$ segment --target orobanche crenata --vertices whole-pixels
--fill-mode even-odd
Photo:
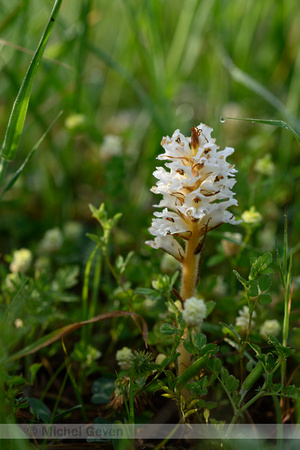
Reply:
[[[236,181],[234,177],[237,172],[233,165],[226,161],[226,158],[234,152],[234,148],[226,147],[223,151],[219,149],[211,135],[213,129],[203,124],[191,129],[191,137],[186,137],[177,129],[171,137],[163,137],[161,144],[165,151],[156,159],[169,161],[162,167],[158,167],[153,174],[158,181],[151,191],[163,196],[159,204],[154,206],[163,209],[154,213],[155,217],[149,230],[155,238],[147,244],[156,249],[160,248],[172,255],[182,264],[182,280],[181,295],[184,307],[184,302],[195,295],[198,281],[199,269],[204,242],[207,232],[217,228],[224,223],[236,224],[240,223],[228,209],[237,203],[232,189]],[[179,373],[185,370],[184,366],[180,367],[185,350],[182,347],[182,354],[179,360]],[[188,366],[188,362],[184,361],[183,365]]]
[[[185,257],[185,251],[175,238],[180,237],[187,241],[192,238],[199,244],[207,232],[218,227],[223,223],[237,224],[241,221],[235,221],[234,215],[228,211],[229,207],[238,203],[231,190],[235,183],[234,175],[236,171],[233,165],[226,161],[226,157],[234,152],[233,148],[227,147],[220,152],[211,135],[212,129],[202,123],[197,127],[192,128],[192,134],[190,138],[183,136],[179,130],[175,131],[172,137],[164,137],[161,144],[165,150],[164,154],[159,155],[156,159],[171,161],[163,167],[158,167],[153,174],[158,180],[156,184],[151,191],[157,194],[162,194],[163,198],[157,206],[163,208],[163,212],[154,212],[155,218],[149,231],[155,237],[154,241],[146,241],[154,248],[160,248],[171,254],[182,263]]]

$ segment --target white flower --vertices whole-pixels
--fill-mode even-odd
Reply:
[[[271,158],[271,156],[269,153],[264,156],[264,157],[257,160],[254,167],[254,170],[262,175],[271,176],[274,174],[275,170],[275,166]]]
[[[102,159],[104,160],[108,160],[112,157],[114,156],[118,156],[122,154],[122,141],[120,136],[108,134],[109,135],[104,136],[104,139],[100,149],[100,154]]]
[[[81,114],[71,114],[66,118],[65,123],[66,128],[71,131],[77,131],[83,129],[86,124],[87,123],[85,115]]]
[[[18,277],[17,273],[13,273],[15,272],[8,274],[5,279],[5,284],[8,290],[13,291],[16,286],[16,282],[17,284]]]
[[[199,299],[195,297],[190,297],[192,298],[187,299],[184,304],[184,309],[182,312],[182,316],[184,320],[188,326],[197,326],[201,325],[201,324],[206,317],[207,313],[207,309],[203,299]]]
[[[22,328],[24,325],[22,319],[18,318],[17,318],[14,323],[15,327],[18,328]]]
[[[262,325],[260,329],[260,334],[266,339],[267,339],[269,335],[276,336],[279,334],[281,327],[278,321],[276,320],[266,320]]]
[[[238,311],[239,316],[236,319],[235,325],[238,327],[241,327],[242,330],[245,331],[248,329],[249,320],[250,320],[249,308],[248,306],[244,306],[243,309]],[[252,315],[251,327],[252,327],[256,324],[255,323],[253,320],[254,317],[256,317],[256,313],[254,311]]]
[[[162,211],[153,213],[155,217],[149,230],[156,239],[145,242],[153,248],[161,248],[175,257],[178,261],[183,262],[185,253],[182,247],[176,239],[178,237],[187,240],[193,235],[200,243],[207,231],[217,228],[223,223],[237,224],[242,221],[235,221],[234,215],[227,210],[230,206],[237,205],[237,200],[233,199],[234,194],[231,190],[235,183],[234,175],[236,171],[233,166],[226,161],[226,157],[232,154],[234,150],[228,147],[220,151],[211,136],[212,129],[201,123],[198,127],[192,128],[192,134],[190,138],[183,136],[179,130],[175,131],[172,137],[164,137],[161,143],[166,152],[158,156],[158,160],[166,160],[165,167],[158,167],[153,174],[158,181],[151,191],[162,195],[162,199],[157,207],[162,208]]]
[[[262,221],[262,215],[258,212],[256,211],[255,206],[251,206],[249,210],[244,211],[242,215],[241,216],[245,224],[257,225],[258,224]]]
[[[13,259],[9,267],[11,272],[15,273],[19,272],[24,273],[28,270],[32,261],[32,254],[30,250],[25,248],[22,248],[22,249],[15,251],[13,255]]]
[[[39,247],[42,252],[50,253],[58,251],[61,247],[63,243],[63,237],[62,233],[60,229],[56,227],[56,228],[51,229],[46,232],[41,242]]]
[[[118,363],[118,364],[122,370],[129,370],[131,366],[132,362],[132,357],[133,355],[132,350],[127,347],[123,347],[123,348],[117,351],[116,354],[116,359]]]

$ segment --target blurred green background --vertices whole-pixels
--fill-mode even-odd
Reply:
[[[68,220],[79,220],[90,226],[89,202],[97,206],[104,201],[110,215],[122,211],[120,240],[137,250],[148,236],[147,228],[151,223],[152,204],[158,202],[148,190],[155,181],[152,175],[160,149],[160,139],[178,128],[188,136],[191,127],[202,122],[214,128],[213,134],[221,148],[233,145],[235,152],[231,159],[239,171],[235,188],[239,204],[235,211],[237,216],[252,205],[264,216],[261,231],[272,233],[274,244],[276,232],[282,237],[283,214],[287,206],[292,242],[297,243],[300,225],[299,204],[299,147],[291,132],[266,125],[237,121],[220,122],[220,116],[283,119],[299,132],[300,66],[300,9],[297,1],[207,0],[81,0],[64,0],[36,78],[20,147],[15,161],[10,165],[8,175],[16,170],[59,111],[63,112],[14,188],[5,196],[1,206],[0,240],[2,253],[39,239],[47,229],[62,225]],[[2,1],[0,5],[0,25],[1,35],[0,130],[3,139],[12,105],[54,3],[50,0]],[[269,154],[274,166],[270,173],[258,173],[255,169],[255,162]]]

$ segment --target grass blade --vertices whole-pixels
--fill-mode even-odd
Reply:
[[[79,322],[74,323],[55,330],[52,332],[34,342],[15,354],[8,358],[8,361],[10,361],[26,356],[35,352],[51,344],[64,337],[70,333],[80,328],[84,325],[97,322],[103,320],[110,318],[122,317],[127,316],[131,316],[135,319],[140,318],[143,324],[143,328],[142,333],[145,343],[147,342],[147,338],[148,332],[147,325],[143,318],[137,314],[133,312],[125,311],[111,311],[113,312],[104,313],[85,321]]]
[[[64,112],[62,111],[61,111],[52,122],[46,131],[39,140],[34,146],[22,164],[19,168],[14,174],[8,183],[3,190],[3,191],[0,195],[0,200],[2,199],[5,193],[11,189],[19,177],[30,160],[44,139],[54,124],[62,114]]]
[[[14,158],[18,147],[24,124],[26,116],[34,80],[37,73],[42,56],[53,27],[61,5],[63,0],[56,0],[47,25],[39,44],[35,52],[23,81],[12,109],[7,128],[2,149],[0,155],[5,161],[12,161]]]
[[[259,95],[276,109],[288,120],[288,122],[292,123],[292,127],[296,129],[296,133],[299,138],[300,131],[300,124],[296,117],[292,114],[280,100],[267,89],[249,75],[238,68],[224,51],[225,50],[220,50],[220,54],[223,64],[229,72],[234,79],[248,88]],[[291,129],[294,133],[295,134],[294,129]],[[288,128],[291,127],[287,124]]]
[[[294,135],[299,145],[300,145],[300,134],[297,133],[289,124],[282,120],[270,119],[262,119],[248,118],[228,117],[223,117],[222,116],[221,121],[226,120],[236,120],[249,121],[253,123],[260,123],[283,128],[290,130]]]

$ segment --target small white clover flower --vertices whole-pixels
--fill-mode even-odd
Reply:
[[[55,227],[55,228],[48,230],[41,241],[39,247],[42,252],[49,253],[55,252],[61,249],[63,242],[63,235],[61,231],[58,227]]]
[[[22,319],[18,318],[17,318],[14,323],[15,327],[18,328],[22,328],[24,325]]]
[[[111,157],[116,156],[120,156],[122,153],[122,142],[121,137],[116,135],[109,134],[105,136],[102,144],[100,148],[100,155],[103,160],[109,160]]]
[[[271,156],[269,153],[264,156],[264,157],[257,160],[254,167],[254,170],[262,175],[271,176],[274,174],[275,170],[275,166],[271,158]]]
[[[13,259],[9,267],[11,272],[14,273],[19,273],[17,272],[25,273],[29,268],[31,264],[32,260],[32,254],[30,250],[25,248],[21,249],[13,252]]]
[[[5,279],[5,284],[6,288],[10,291],[14,290],[15,286],[15,284],[17,281],[18,277],[17,273],[13,272],[14,273],[8,273]]]
[[[72,114],[68,116],[65,121],[65,126],[68,130],[73,131],[79,131],[85,127],[87,122],[86,117],[85,115],[81,114]]]
[[[192,298],[187,299],[184,304],[184,308],[182,312],[182,316],[184,320],[188,326],[200,326],[203,321],[206,317],[207,313],[207,309],[205,303],[203,299],[199,299],[195,297],[190,297]]]
[[[237,327],[241,327],[242,331],[246,331],[248,328],[249,321],[250,319],[249,308],[248,306],[244,306],[243,309],[238,311],[239,316],[236,319],[235,324]],[[253,320],[256,316],[255,310],[252,315],[251,328],[255,326],[255,322]]]
[[[123,347],[123,348],[117,351],[116,354],[116,358],[117,362],[121,369],[122,370],[128,370],[131,368],[132,360],[133,355],[132,350],[127,347]]]
[[[267,339],[269,335],[276,336],[279,334],[281,327],[278,321],[274,319],[275,320],[266,320],[262,325],[260,329],[260,334],[264,337],[262,338]]]
[[[198,127],[192,128],[192,135],[188,138],[182,135],[179,130],[175,131],[171,138],[167,136],[162,140],[161,144],[165,150],[164,154],[159,155],[156,159],[170,161],[165,163],[165,167],[157,167],[153,174],[158,180],[156,185],[150,190],[156,194],[161,194],[163,197],[159,204],[154,206],[164,209],[154,213],[155,218],[149,230],[156,239],[145,242],[155,249],[160,248],[171,254],[180,262],[184,262],[185,252],[181,245],[175,238],[181,238],[185,240],[192,238],[200,244],[207,232],[217,228],[224,223],[238,224],[242,221],[235,221],[234,215],[228,211],[228,207],[238,204],[231,189],[235,183],[234,175],[236,171],[233,165],[226,162],[226,157],[232,154],[235,149],[227,147],[223,151],[218,151],[219,147],[215,144],[215,140],[211,138],[212,129],[201,123]]]
[[[251,206],[249,210],[244,211],[242,215],[241,216],[245,224],[256,225],[258,225],[262,220],[262,215],[258,212],[256,211],[255,206]]]

